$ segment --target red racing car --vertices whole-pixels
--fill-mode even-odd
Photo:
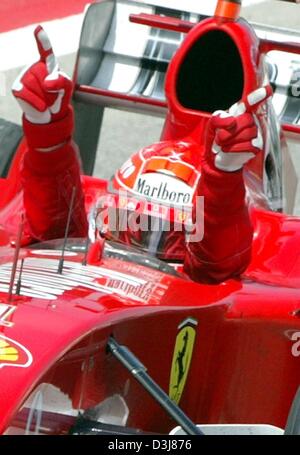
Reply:
[[[300,68],[300,37],[283,31],[281,39],[271,30],[256,30],[240,17],[240,0],[220,0],[213,17],[137,2],[105,0],[91,4],[86,13],[73,83],[60,71],[49,40],[41,26],[35,32],[41,60],[20,75],[12,89],[23,111],[24,138],[11,158],[8,153],[9,173],[0,180],[0,373],[2,389],[0,396],[0,433],[9,434],[300,434],[299,358],[300,354],[300,220],[290,214],[295,198],[294,177],[283,132],[299,135],[299,94],[295,76]],[[108,182],[92,176],[99,132],[106,105],[166,116],[160,141],[133,154]],[[281,68],[277,52],[286,53],[292,73],[283,104]],[[72,94],[75,114],[75,140],[79,146],[84,173],[80,174],[77,147],[73,141],[73,109],[68,102]]]

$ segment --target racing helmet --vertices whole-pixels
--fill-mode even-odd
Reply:
[[[117,241],[138,249],[157,258],[169,261],[183,261],[186,247],[186,237],[193,230],[192,213],[197,185],[200,177],[199,165],[201,155],[198,144],[186,141],[164,141],[145,148],[132,156],[115,174],[109,186],[109,191],[99,197],[94,217],[97,231],[108,239]]]

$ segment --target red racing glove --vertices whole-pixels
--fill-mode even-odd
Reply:
[[[272,90],[270,86],[266,86],[255,91],[248,95],[245,102],[241,102],[234,105],[227,111],[216,111],[212,116],[209,123],[206,144],[205,160],[214,168],[226,172],[234,172],[242,169],[245,164],[256,156],[263,148],[263,136],[258,121],[252,112],[272,94]]]
[[[30,67],[25,69],[19,76],[12,87],[13,93],[22,108],[27,119],[33,123],[40,124],[50,123],[50,121],[55,121],[62,118],[66,115],[72,91],[72,83],[70,79],[66,74],[59,70],[58,63],[53,51],[49,38],[41,26],[38,26],[34,33],[40,55],[40,61]]]

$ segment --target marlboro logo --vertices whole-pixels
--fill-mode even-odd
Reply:
[[[167,183],[160,182],[157,186],[148,184],[146,180],[147,179],[139,178],[137,185],[137,191],[141,194],[152,199],[160,200],[166,202],[176,204],[185,205],[191,202],[191,191],[187,192],[180,192],[173,190],[169,188]]]
[[[173,177],[159,174],[150,173],[148,174],[144,174],[136,181],[135,191],[147,198],[155,201],[162,202],[173,205],[186,206],[191,205],[194,191],[195,189]]]
[[[6,366],[17,367],[25,368],[30,366],[32,362],[32,356],[30,352],[23,346],[19,343],[1,334],[0,337],[0,369]]]

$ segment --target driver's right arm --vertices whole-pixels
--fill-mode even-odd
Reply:
[[[79,156],[77,148],[72,139],[74,121],[72,108],[70,102],[72,91],[72,82],[66,75],[59,70],[49,39],[42,28],[38,27],[35,32],[35,36],[40,54],[40,60],[28,69],[22,72],[14,84],[12,90],[23,111],[23,128],[26,141],[26,149],[20,171],[22,183],[27,235],[32,240],[47,240],[64,236],[72,194],[75,187],[75,203],[73,208],[69,235],[73,237],[85,236],[87,231],[87,221],[84,206],[84,198],[81,186]]]

